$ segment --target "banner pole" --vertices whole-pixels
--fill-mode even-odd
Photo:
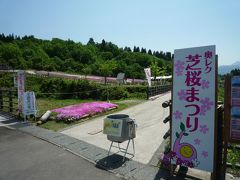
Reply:
[[[217,161],[218,157],[217,159],[218,153],[217,155],[218,140],[219,136],[218,138],[218,119],[217,110],[218,94],[217,90],[218,88],[218,55],[215,55],[215,115],[214,122],[215,120],[214,127],[214,154],[213,159],[214,157],[213,164],[213,172],[211,174],[211,180],[215,180],[217,177]]]

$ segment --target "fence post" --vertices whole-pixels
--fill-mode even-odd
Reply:
[[[217,119],[218,121],[217,126],[218,124],[217,131],[218,131],[217,134],[218,135],[217,140],[217,150],[216,163],[217,161],[216,168],[216,173],[217,171],[216,178],[219,179],[224,179],[225,177],[224,178],[222,177],[226,175],[222,173],[225,171],[222,171],[223,163],[223,109],[224,111],[223,106],[219,106],[217,110]]]
[[[3,92],[1,88],[0,89],[0,109],[3,109]]]
[[[9,112],[13,112],[13,101],[12,92],[13,91],[9,90]]]
[[[149,87],[147,85],[146,91],[147,97],[147,101],[149,98]]]

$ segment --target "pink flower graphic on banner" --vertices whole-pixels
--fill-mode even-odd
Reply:
[[[179,97],[179,100],[186,100],[187,95],[185,91],[186,90],[181,89],[183,90],[181,90],[177,93]]]
[[[213,100],[212,102],[209,98],[203,98],[205,99],[201,99],[200,102],[202,104],[200,110],[200,115],[206,115],[206,112],[210,110],[211,110],[211,106],[213,106],[214,102],[213,104]]]
[[[182,112],[181,112],[177,110],[177,112],[176,110],[173,114],[175,117],[175,119],[181,119],[182,117]]]
[[[179,76],[183,75],[183,72],[181,71],[176,71],[176,75]]]
[[[206,151],[202,151],[202,155],[205,159],[206,158],[208,157],[208,152]]]
[[[201,117],[202,116],[206,115],[206,109],[202,108],[202,107],[201,105],[200,112]]]
[[[185,63],[179,60],[175,62],[177,63],[174,64],[176,71],[176,75],[179,76],[183,75],[184,65]]]
[[[206,134],[209,129],[207,126],[208,125],[200,125],[200,132],[203,132],[201,133]]]
[[[185,63],[179,60],[177,60],[175,64],[174,63],[175,68],[181,71],[184,69],[184,65]]]
[[[201,142],[200,139],[199,140],[198,138],[194,140],[194,142],[196,145],[200,145]]]
[[[203,90],[204,89],[209,88],[210,82],[206,80],[202,80],[201,85]]]
[[[204,98],[206,99],[201,99],[200,102],[202,105],[201,107],[204,109],[209,110],[211,109],[211,105],[212,107],[214,103],[213,102],[212,100],[211,102],[209,98]]]

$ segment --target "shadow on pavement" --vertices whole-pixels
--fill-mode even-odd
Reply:
[[[14,115],[7,112],[1,111],[0,109],[0,115],[5,118],[9,120],[17,120],[17,117]]]
[[[171,177],[170,172],[168,170],[164,169],[159,169],[159,170],[154,179],[154,180],[165,179],[170,179]]]
[[[97,161],[95,166],[98,168],[107,170],[111,170],[116,169],[125,165],[126,161],[129,161],[128,157],[127,159],[126,157],[124,161],[121,160],[123,160],[123,156],[117,154],[113,154]]]
[[[166,167],[163,167],[159,168],[159,170],[154,179],[155,180],[163,179],[180,180],[184,180],[188,179],[195,180],[200,180],[202,179],[191,176],[186,173],[188,173],[188,169],[187,167],[183,167],[181,166],[178,170],[178,171],[173,173],[173,175],[171,175],[169,169],[166,169]],[[174,168],[174,172],[176,169],[176,165]]]

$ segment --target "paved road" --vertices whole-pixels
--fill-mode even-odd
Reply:
[[[105,179],[114,180],[121,179],[106,171],[97,168],[91,163],[63,149],[49,143],[17,130],[7,128],[2,126],[0,130],[0,180],[57,180],[83,180],[81,179],[92,180]]]
[[[131,118],[135,118],[138,126],[137,129],[137,136],[135,139],[135,147],[136,151],[135,156],[133,160],[146,164],[150,161],[154,153],[159,147],[163,140],[163,136],[169,128],[169,123],[165,124],[162,122],[164,118],[169,115],[169,109],[162,109],[162,102],[170,99],[171,94],[167,93],[152,101],[148,101],[122,111],[117,113],[122,114],[128,114]],[[102,148],[108,150],[110,143],[107,139],[106,135],[102,134],[103,124],[103,117],[100,117],[93,120],[76,126],[66,130],[62,131],[62,133],[76,138]],[[129,147],[129,152],[132,152],[132,146]],[[126,146],[126,142],[124,142],[122,147]]]

